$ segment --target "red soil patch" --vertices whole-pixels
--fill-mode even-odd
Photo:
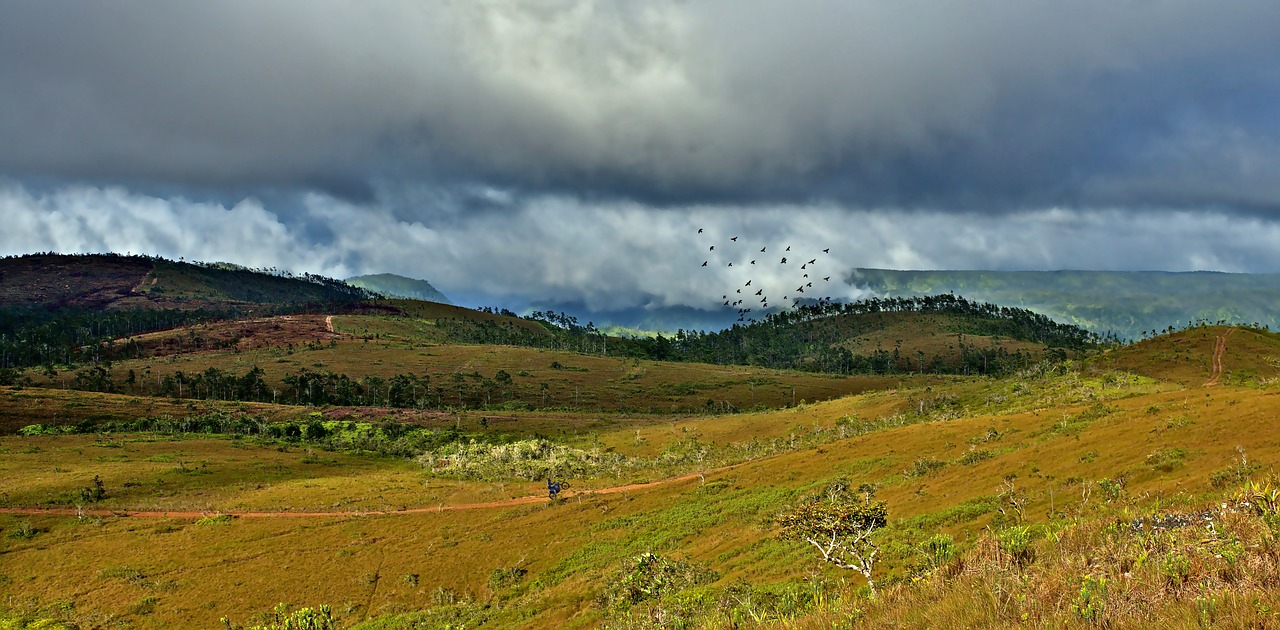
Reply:
[[[1215,345],[1212,360],[1212,370],[1210,378],[1202,385],[1206,387],[1218,385],[1223,372],[1223,365],[1222,360],[1225,353],[1227,337],[1231,336],[1237,329],[1233,329],[1227,330],[1224,334],[1215,336]]]

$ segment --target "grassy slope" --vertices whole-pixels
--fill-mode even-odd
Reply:
[[[139,337],[146,353],[157,352],[161,357],[115,362],[113,375],[123,391],[142,394],[150,393],[164,376],[180,371],[191,375],[213,367],[241,374],[255,366],[262,367],[270,384],[283,389],[282,377],[304,369],[315,371],[329,370],[357,378],[367,376],[390,377],[400,373],[429,374],[434,387],[451,388],[455,372],[493,378],[499,369],[513,376],[513,388],[493,393],[492,403],[518,399],[539,408],[554,407],[602,411],[683,412],[706,409],[709,400],[715,409],[774,407],[801,401],[823,400],[926,377],[836,377],[820,374],[749,367],[648,361],[522,347],[446,344],[436,330],[435,319],[354,315],[333,316],[334,330],[361,338],[335,336],[323,329],[323,316],[305,315],[197,326]],[[31,373],[37,385],[65,387],[74,382],[74,375],[67,371],[52,378]],[[143,381],[131,389],[122,384],[130,369]],[[239,340],[233,348],[202,350],[232,339]],[[450,306],[417,303],[414,308],[460,310]],[[206,340],[197,346],[192,333]],[[469,376],[468,387],[476,386],[476,379]],[[479,317],[497,317],[468,310]]]
[[[331,603],[347,623],[373,615],[435,607],[454,596],[502,604],[488,613],[499,626],[592,626],[602,619],[591,599],[623,559],[646,550],[687,556],[720,571],[722,586],[741,578],[757,584],[839,573],[814,565],[810,551],[774,540],[768,518],[802,493],[837,475],[879,483],[896,521],[884,545],[916,543],[940,527],[981,552],[990,509],[964,517],[955,507],[999,494],[1008,479],[1028,497],[1027,516],[1045,522],[1051,509],[1061,522],[1102,523],[1159,497],[1164,504],[1193,506],[1224,491],[1210,486],[1210,475],[1231,465],[1240,447],[1264,466],[1280,459],[1280,436],[1269,429],[1280,399],[1269,381],[1232,376],[1265,373],[1270,355],[1253,353],[1275,341],[1275,335],[1239,331],[1229,338],[1224,386],[1198,387],[1209,377],[1210,363],[1175,365],[1170,379],[1155,380],[1106,369],[1129,361],[1157,377],[1163,346],[1134,347],[1079,370],[1050,371],[1002,380],[952,379],[913,389],[874,392],[786,410],[662,423],[600,432],[599,442],[635,454],[656,453],[663,444],[693,436],[717,446],[758,436],[819,435],[820,446],[753,460],[697,480],[556,505],[387,517],[234,521],[228,525],[197,525],[188,520],[107,519],[81,524],[71,517],[0,517],[0,527],[10,532],[23,520],[49,530],[30,540],[3,538],[4,567],[0,590],[32,605],[71,600],[83,621],[121,614],[143,628],[179,624],[212,625],[223,613],[241,621],[284,600],[300,604]],[[303,463],[304,454],[218,440],[135,442],[106,447],[78,437],[1,439],[5,470],[9,496],[21,498],[72,492],[91,474],[103,474],[119,506],[159,502],[155,487],[169,485],[168,506],[268,508],[297,497],[297,506],[319,505],[329,497],[358,506],[416,504],[533,492],[528,483],[488,484],[431,479],[391,460],[366,461],[323,453],[332,463]],[[938,586],[902,586],[872,608],[878,618],[910,623],[975,615],[967,624],[1018,621],[966,602],[969,595]],[[904,426],[841,439],[840,432],[895,415]],[[1164,342],[1197,341],[1208,357],[1219,329],[1194,329]],[[1095,485],[1101,478],[1125,479],[1125,498],[1109,504]],[[529,573],[514,586],[490,581],[493,570],[519,566]],[[175,471],[174,451],[206,465],[207,474]],[[938,470],[918,476],[906,473],[920,457],[945,462]],[[913,556],[888,552],[886,575],[901,572]],[[1150,456],[1182,448],[1167,470]],[[827,611],[800,620],[824,628],[834,620]],[[1175,616],[1193,604],[1189,595],[1161,614]],[[966,453],[990,450],[992,457],[965,465]],[[46,570],[53,553],[63,562],[57,573]],[[1079,575],[1058,578],[1069,592]],[[988,584],[964,578],[971,593]],[[155,597],[150,613],[141,603]]]

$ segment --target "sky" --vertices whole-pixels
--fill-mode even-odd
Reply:
[[[843,280],[852,268],[1042,270],[1061,269],[1280,272],[1280,2],[945,0],[856,1],[314,0],[0,2],[0,255],[45,251],[141,253],[344,276],[388,272],[425,279],[463,305],[576,305],[593,312],[673,308],[716,309],[745,277],[777,294],[791,291],[798,271],[771,258],[743,271],[759,248],[825,253],[818,263],[835,298],[858,297]]]

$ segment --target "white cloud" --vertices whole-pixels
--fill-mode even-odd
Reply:
[[[314,193],[303,196],[287,216],[251,198],[229,205],[147,196],[116,187],[73,186],[40,195],[12,182],[0,183],[0,210],[6,229],[0,232],[0,254],[53,250],[64,252],[130,252],[305,271],[340,277],[363,273],[391,272],[426,279],[451,296],[470,296],[481,304],[580,303],[592,310],[686,306],[708,309],[722,306],[722,295],[739,296],[751,307],[758,288],[777,305],[803,281],[816,283],[805,296],[861,297],[842,281],[852,268],[1050,270],[1056,269],[1273,271],[1280,267],[1280,223],[1258,218],[1190,212],[1136,213],[1114,210],[1045,209],[1002,216],[844,208],[836,205],[753,207],[696,206],[660,211],[632,202],[589,204],[570,198],[547,196],[518,200],[506,211],[470,213],[434,224],[405,217],[396,207],[357,204]],[[424,192],[419,197],[446,203],[447,197]],[[736,293],[750,279],[752,290]],[[817,267],[798,268],[812,258]]]

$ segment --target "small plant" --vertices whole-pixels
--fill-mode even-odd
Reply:
[[[621,570],[607,585],[601,596],[600,603],[611,607],[625,609],[644,601],[658,599],[666,594],[675,593],[690,587],[715,581],[720,576],[701,565],[684,560],[670,558],[647,551],[626,562]]]
[[[1031,526],[1020,525],[1000,530],[996,535],[1001,550],[1009,554],[1016,564],[1025,565],[1033,560],[1035,553],[1032,545],[1034,537]]]
[[[270,624],[245,627],[234,624],[224,617],[220,620],[224,627],[230,630],[336,630],[338,626],[328,605],[322,605],[317,608],[302,608],[289,613],[288,604],[280,603],[273,612],[273,620]]]
[[[90,485],[85,487],[80,490],[80,497],[83,502],[88,503],[96,503],[102,500],[106,497],[105,485],[98,475],[94,475]]]
[[[1221,488],[1245,483],[1251,474],[1257,471],[1259,467],[1256,463],[1250,463],[1245,449],[1237,445],[1236,450],[1239,460],[1231,466],[1211,474],[1210,479],[1211,485],[1216,488]]]
[[[142,571],[126,566],[118,566],[102,569],[99,573],[99,577],[105,579],[117,579],[122,580],[131,584],[140,584],[145,581],[146,576]]]
[[[146,596],[141,599],[132,606],[130,610],[131,613],[136,615],[143,616],[151,614],[155,609],[158,599],[152,596]]]
[[[938,533],[917,545],[916,550],[924,559],[926,573],[932,573],[945,566],[955,558],[957,550],[953,538],[949,535]]]
[[[911,468],[906,471],[906,475],[910,477],[919,477],[927,475],[936,471],[946,466],[946,462],[931,456],[923,456],[916,459]]]
[[[527,573],[526,569],[518,565],[513,567],[501,568],[495,568],[491,573],[488,579],[487,584],[491,590],[496,590],[513,586],[519,583]]]
[[[1191,574],[1191,564],[1189,558],[1182,554],[1178,553],[1172,553],[1161,559],[1160,566],[1160,574],[1168,585],[1173,586],[1180,585],[1186,582],[1189,578]]]
[[[968,465],[975,464],[995,457],[994,452],[986,449],[972,449],[959,459],[961,464]]]
[[[1124,493],[1125,481],[1123,478],[1111,479],[1113,478],[1105,478],[1097,481],[1097,487],[1103,492],[1107,502],[1111,502],[1122,497]]]
[[[401,576],[401,580],[403,583],[411,587],[417,587],[419,583],[419,574],[415,573],[407,573]]]
[[[6,537],[11,539],[28,540],[45,531],[33,526],[30,521],[23,521],[18,524],[16,528],[6,533]]]
[[[1085,576],[1082,580],[1080,590],[1072,605],[1073,612],[1085,622],[1094,625],[1102,625],[1108,586],[1106,578],[1102,577]]]
[[[232,515],[228,514],[218,514],[204,517],[201,518],[196,521],[196,525],[200,526],[219,525],[227,525],[231,523],[233,519]]]
[[[1183,465],[1186,454],[1185,448],[1167,447],[1156,450],[1146,457],[1146,463],[1154,469],[1163,472],[1170,472]]]

